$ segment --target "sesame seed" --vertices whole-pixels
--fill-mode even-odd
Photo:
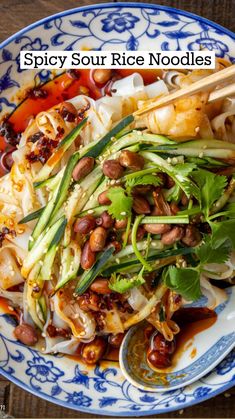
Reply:
[[[45,332],[41,333],[41,336],[44,338],[46,338],[46,334],[44,333]]]
[[[168,157],[167,160],[168,163],[171,163],[171,158]]]
[[[85,331],[81,331],[80,334],[80,336],[84,336],[85,335]]]
[[[41,351],[45,351],[45,347],[41,347]]]
[[[116,181],[114,179],[110,181],[110,183],[111,185],[115,185]]]
[[[120,263],[120,259],[118,258],[115,259],[115,260],[118,265]]]
[[[199,152],[199,158],[203,158],[203,154],[204,155],[202,151],[200,154]]]
[[[88,209],[88,214],[93,214],[94,212],[94,210],[90,209],[89,211]]]
[[[86,192],[85,191],[82,195],[82,199],[83,198],[86,196]]]
[[[179,412],[180,415],[182,415],[184,411],[182,408]]]
[[[8,306],[8,308],[10,311],[14,311],[14,308],[12,306]]]
[[[224,397],[227,398],[231,397],[231,394],[226,392],[225,394],[224,392]]]
[[[197,134],[200,130],[200,127],[198,125],[195,129],[195,131]]]
[[[124,216],[126,215],[126,212],[124,211],[120,213],[123,217]]]

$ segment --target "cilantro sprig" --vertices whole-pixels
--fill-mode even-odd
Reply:
[[[112,291],[117,292],[122,294],[128,291],[134,287],[137,287],[141,285],[145,282],[144,278],[139,274],[134,276],[130,278],[124,277],[119,274],[114,273],[113,275],[112,273],[111,279],[109,283],[109,287]]]
[[[108,208],[108,213],[114,218],[120,220],[124,219],[127,217],[131,216],[131,210],[133,201],[132,197],[127,195],[125,190],[121,187],[113,187],[108,190],[107,196],[111,201],[111,203]]]

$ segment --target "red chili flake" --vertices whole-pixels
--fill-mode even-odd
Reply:
[[[26,157],[29,162],[32,163],[39,161],[43,164],[48,160],[56,146],[58,145],[58,140],[54,140],[50,139],[45,136],[38,138],[37,144],[37,148],[33,151],[27,154]]]
[[[63,107],[61,111],[60,112],[61,115],[64,120],[70,122],[74,122],[76,118],[76,115],[74,113],[67,111],[69,110],[65,108],[67,107]]]
[[[44,135],[42,132],[38,132],[28,137],[28,141],[34,143],[35,143],[40,139],[45,136]]]
[[[83,120],[84,119],[84,115],[87,110],[89,110],[90,106],[89,102],[87,105],[88,106],[86,106],[78,111],[77,117],[77,121],[79,122]]]
[[[31,88],[33,89],[29,89],[26,94],[26,97],[34,99],[41,98],[46,98],[48,96],[48,92],[45,90],[41,88]]]
[[[56,139],[58,139],[58,140],[62,138],[64,134],[65,131],[63,127],[58,126],[57,129]]]
[[[55,337],[59,336],[68,338],[69,336],[70,338],[71,334],[68,330],[62,328],[58,328],[51,324],[52,325],[48,325],[47,330],[48,335],[52,338]]]

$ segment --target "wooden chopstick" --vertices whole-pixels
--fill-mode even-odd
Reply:
[[[214,91],[210,93],[208,100],[210,103],[220,99],[225,99],[223,98],[229,97],[233,95],[235,95],[235,83],[232,83],[225,87]]]
[[[176,91],[170,94],[157,99],[153,101],[148,105],[134,112],[133,116],[139,116],[149,112],[160,107],[165,106],[171,104],[176,100],[201,92],[205,92],[215,87],[220,84],[227,82],[232,78],[235,77],[235,65],[226,68],[216,73],[214,73],[190,85]],[[216,97],[216,91],[213,91],[214,99],[212,94],[212,100],[217,100]]]

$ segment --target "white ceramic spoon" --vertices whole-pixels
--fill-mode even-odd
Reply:
[[[192,341],[192,345],[187,344],[185,350],[180,354],[175,366],[164,372],[158,372],[151,370],[146,361],[146,352],[142,351],[141,359],[136,367],[133,362],[136,342],[133,339],[137,332],[140,333],[140,341],[143,328],[143,323],[132,327],[126,335],[121,345],[119,359],[121,369],[123,374],[127,380],[140,389],[147,391],[160,392],[172,390],[191,384],[207,374],[220,363],[235,346],[235,287],[231,287],[226,290],[228,297],[227,301],[216,308],[217,318],[214,324],[207,329],[195,335]],[[205,298],[203,298],[194,306],[201,307],[205,306]]]

